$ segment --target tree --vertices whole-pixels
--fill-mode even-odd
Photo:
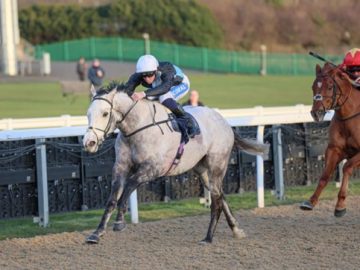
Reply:
[[[21,10],[19,16],[19,23],[22,36],[26,39],[35,44],[48,43],[67,40],[84,38],[93,36],[97,37],[106,36],[117,36],[139,38],[145,32],[149,33],[153,39],[161,41],[176,42],[182,44],[209,47],[217,47],[221,46],[223,38],[223,33],[210,11],[205,7],[199,4],[194,0],[180,0],[176,1],[166,0],[154,0],[150,1],[130,0],[117,0],[108,5],[101,6],[96,8],[82,8],[78,6],[66,5],[62,6],[56,5],[34,5],[29,8]]]

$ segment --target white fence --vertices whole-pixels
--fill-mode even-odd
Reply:
[[[232,126],[253,126],[262,125],[285,124],[289,123],[312,122],[312,118],[310,114],[311,106],[307,106],[300,104],[302,105],[277,107],[262,107],[260,106],[252,108],[242,109],[226,109],[218,110],[220,114],[224,116]],[[36,118],[14,119],[0,119],[0,130],[30,129],[39,128],[66,127],[79,126],[87,126],[87,120],[86,116],[77,116],[63,115],[58,117]],[[332,114],[328,114],[327,120],[331,119]]]
[[[79,136],[84,134],[86,130],[87,120],[85,116],[66,116],[43,118],[21,119],[6,119],[0,120],[0,136],[0,140],[42,139],[40,138]],[[299,105],[295,106],[281,107],[257,107],[246,109],[234,109],[218,110],[228,122],[232,126],[258,126],[257,131],[257,140],[263,143],[264,129],[265,125],[271,125],[297,123],[314,122],[310,114],[311,106]],[[264,201],[264,173],[263,158],[258,155],[256,160],[257,174],[257,189],[258,207],[261,208],[265,206]],[[275,162],[275,171],[277,171],[275,182],[279,184],[283,188],[282,169],[282,158],[278,158]],[[137,221],[137,201],[134,197],[137,193],[133,193],[130,202],[132,221]],[[330,112],[325,116],[325,120],[331,120],[334,112]],[[22,129],[20,130],[11,130],[13,129]]]
[[[13,119],[12,118],[6,119],[0,119],[0,130],[28,129],[41,128],[62,127],[79,126],[83,126],[87,125],[87,121],[85,116],[77,116],[64,115],[57,117],[35,118]]]

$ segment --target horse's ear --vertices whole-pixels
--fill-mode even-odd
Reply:
[[[96,95],[96,90],[93,84],[91,84],[91,86],[90,91],[93,97]]]
[[[316,75],[322,74],[321,73],[321,68],[319,64],[316,64]]]
[[[116,88],[114,88],[114,89],[110,91],[108,97],[109,95],[110,99],[114,99],[113,98],[117,92]]]

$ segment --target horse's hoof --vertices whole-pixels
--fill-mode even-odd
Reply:
[[[346,208],[340,210],[336,209],[335,208],[334,216],[337,217],[343,217],[346,213]]]
[[[300,208],[302,210],[308,211],[313,210],[313,206],[309,201],[305,201],[301,203]]]
[[[100,238],[97,234],[92,234],[86,238],[86,243],[91,244],[97,244],[99,242]]]
[[[213,243],[212,242],[212,241],[205,238],[205,239],[202,240],[198,243],[201,245],[205,245]]]
[[[126,223],[124,222],[117,222],[119,223],[114,223],[113,226],[113,231],[122,231],[126,229]]]
[[[233,234],[234,238],[239,239],[245,238],[246,236],[245,232],[243,230],[238,228],[234,228],[233,230]]]

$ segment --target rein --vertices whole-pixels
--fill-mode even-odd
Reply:
[[[335,116],[337,120],[344,121],[346,121],[356,117],[360,115],[360,112],[358,112],[350,116],[342,118],[340,117],[336,114],[333,116]],[[341,105],[339,105],[336,107],[334,107],[335,112],[336,111],[342,107],[348,100],[349,99],[351,94],[353,90],[353,88],[354,87],[350,86],[350,90],[344,101],[343,101]],[[340,89],[340,88],[336,82],[335,79],[332,78],[332,79],[334,82],[334,88],[336,83],[337,88]],[[342,94],[341,90],[339,90],[341,94],[340,93],[340,97]]]
[[[170,117],[169,118],[164,120],[152,123],[142,127],[134,131],[129,134],[124,135],[124,137],[130,137],[137,133],[146,129],[153,126],[158,125],[165,123],[166,123],[172,120]],[[162,129],[160,127],[158,128]],[[161,129],[162,132],[163,134],[163,132]]]
[[[156,108],[154,104],[153,105],[154,113],[153,118],[153,122],[150,124],[144,126],[128,134],[123,134],[123,136],[127,138],[132,136],[139,132],[156,125],[159,126],[159,127],[161,131],[163,135],[164,133],[159,125],[164,123],[168,123],[170,121],[174,119],[169,115],[167,119],[159,121],[155,121]],[[111,121],[113,118],[113,113],[112,115],[113,107],[113,103],[108,100],[104,98],[100,97],[95,97],[92,99],[92,103],[94,100],[102,100],[106,102],[111,106],[110,111],[110,115],[109,120],[105,129],[101,129],[96,127],[90,126],[89,125],[88,129],[93,130],[98,130],[104,133],[104,137],[106,137],[109,135],[108,133],[110,129]],[[123,116],[121,120],[116,122],[117,125],[122,123],[126,118],[138,102],[139,101],[135,101],[128,110]],[[97,140],[99,140],[97,135],[94,131],[96,138],[97,136]]]
[[[348,117],[342,118],[338,117],[335,113],[334,117],[335,116],[337,120],[344,121],[346,121],[356,117],[360,115],[360,112],[357,112],[359,113],[355,113],[354,115]]]
[[[172,117],[168,116],[168,118],[164,120],[159,121],[155,121],[156,109],[155,105],[153,103],[153,108],[154,112],[153,117],[153,122],[150,124],[144,126],[128,134],[123,134],[123,136],[127,138],[132,136],[139,132],[143,131],[144,130],[153,126],[158,126],[162,133],[163,135],[164,133],[162,129],[161,130],[160,124],[167,123],[173,119]]]

